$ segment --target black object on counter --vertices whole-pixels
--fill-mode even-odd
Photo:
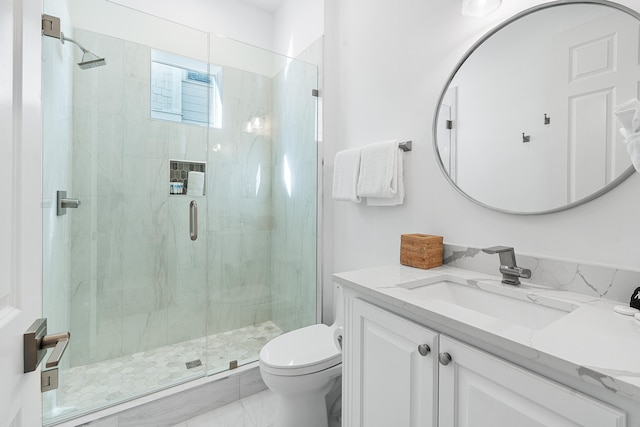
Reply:
[[[630,306],[639,310],[640,310],[640,287],[636,288],[631,297],[630,302]]]

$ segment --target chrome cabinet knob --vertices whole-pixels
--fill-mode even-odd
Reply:
[[[452,361],[452,357],[451,356],[448,352],[444,352],[439,354],[439,361],[442,365],[446,366],[447,365]]]
[[[420,344],[422,345],[418,345],[418,351],[421,356],[427,356],[430,352],[431,350],[429,345],[427,344]]]

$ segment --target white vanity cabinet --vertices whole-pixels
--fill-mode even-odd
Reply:
[[[437,389],[437,363],[438,333],[356,298],[348,300],[345,337],[345,356],[349,360],[343,360],[343,381],[347,390],[343,406],[343,426],[374,427],[428,427],[437,425],[435,405]]]
[[[345,294],[345,343],[343,365],[343,427],[403,427],[426,426],[455,427],[538,427],[549,426],[626,427],[625,413],[601,402],[501,359],[411,321],[368,302],[347,290]],[[429,346],[430,352],[425,352],[425,344]]]
[[[440,356],[447,365],[441,364],[439,371],[439,426],[474,427],[509,427],[574,426],[597,427],[622,427],[626,425],[624,413],[600,402],[531,372],[441,334],[440,339]]]

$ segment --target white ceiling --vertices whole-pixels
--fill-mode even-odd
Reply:
[[[241,2],[266,11],[270,13],[274,13],[280,6],[285,0],[236,0]]]

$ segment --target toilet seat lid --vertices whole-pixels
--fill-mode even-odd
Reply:
[[[317,324],[292,331],[275,338],[264,346],[260,352],[260,361],[263,365],[281,371],[281,375],[297,375],[320,371],[341,363],[341,352],[334,342],[333,333],[334,329],[322,324]]]

